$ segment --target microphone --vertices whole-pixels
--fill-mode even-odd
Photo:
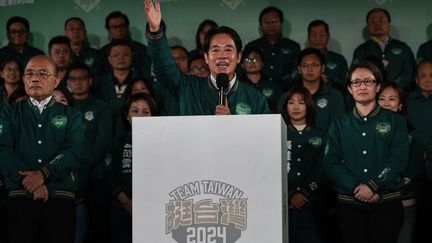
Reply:
[[[229,79],[227,74],[225,73],[218,73],[216,77],[216,83],[217,87],[219,90],[219,105],[225,105],[225,96],[229,86]]]

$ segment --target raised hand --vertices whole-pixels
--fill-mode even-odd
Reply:
[[[147,21],[149,24],[150,30],[151,32],[155,32],[159,30],[162,17],[161,18],[160,4],[159,0],[156,0],[155,4],[154,2],[153,4],[153,0],[145,0],[145,9]]]

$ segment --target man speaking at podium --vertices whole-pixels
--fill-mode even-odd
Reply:
[[[239,82],[235,73],[236,66],[241,60],[241,54],[242,42],[237,32],[231,28],[223,26],[212,30],[207,33],[203,46],[205,61],[209,65],[210,75],[207,79],[181,73],[171,55],[171,50],[169,46],[167,38],[160,24],[162,18],[159,1],[145,0],[145,10],[149,28],[146,31],[146,36],[148,40],[148,50],[153,62],[154,68],[154,72],[158,80],[167,80],[165,86],[178,95],[180,104],[180,115],[211,115],[248,114],[262,114],[269,113],[269,109],[265,97],[259,92],[243,83]]]

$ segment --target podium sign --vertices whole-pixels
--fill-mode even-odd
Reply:
[[[194,116],[134,118],[133,123],[133,242],[138,243],[259,243],[265,242],[280,243],[287,242],[287,221],[286,198],[287,194],[286,137],[286,125],[279,115],[247,115],[243,116]]]

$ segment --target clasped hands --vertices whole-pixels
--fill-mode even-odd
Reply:
[[[378,194],[373,192],[368,186],[364,184],[360,184],[354,189],[353,193],[355,194],[354,197],[358,200],[362,202],[369,203],[374,203],[378,202],[380,198]]]
[[[43,199],[45,203],[48,199],[49,194],[46,185],[44,185],[44,178],[41,172],[36,170],[37,171],[20,171],[19,174],[24,177],[22,184],[26,190],[30,193],[33,193],[33,198],[34,200]]]

